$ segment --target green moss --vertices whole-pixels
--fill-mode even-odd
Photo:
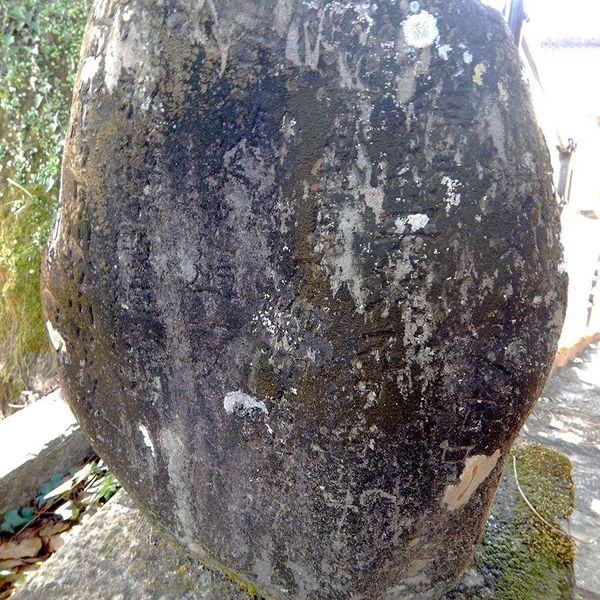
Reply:
[[[0,3],[0,165],[0,356],[0,414],[6,411],[6,405],[22,388],[29,369],[39,356],[48,352],[47,336],[44,328],[39,289],[40,259],[56,213],[61,155],[71,99],[71,94],[89,0],[21,0]]]
[[[234,570],[226,567],[221,563],[213,559],[204,553],[200,558],[205,566],[228,579],[240,590],[248,594],[249,598],[259,598],[262,600],[275,600],[275,599],[261,591],[253,584]]]
[[[511,489],[513,496],[510,514],[496,515],[492,512],[481,550],[476,559],[477,569],[493,580],[494,600],[561,600],[569,598],[573,580],[574,543],[571,539],[551,529],[536,517],[516,489],[516,484],[512,480]],[[512,451],[516,458],[520,486],[531,503],[545,520],[557,527],[572,514],[574,504],[574,496],[570,461],[564,456],[547,448],[533,444],[525,444]],[[505,474],[506,481],[513,479],[511,455]]]
[[[528,499],[542,517],[555,526],[560,526],[560,522],[569,518],[574,508],[574,493],[571,464],[567,457],[542,446],[527,444],[515,450],[520,485]],[[515,521],[528,531],[527,544],[538,554],[556,557],[566,568],[573,564],[575,547],[571,539],[551,529],[536,519],[532,522],[530,510],[521,499],[516,509]]]
[[[222,568],[224,569],[216,569],[219,571],[226,577],[230,580],[240,589],[247,593],[251,597],[259,596],[259,592],[257,588],[253,585],[238,575],[234,570],[228,569]]]

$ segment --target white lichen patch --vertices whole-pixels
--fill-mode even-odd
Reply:
[[[120,14],[120,9],[117,9],[111,27],[104,58],[104,81],[109,93],[113,92],[117,85],[119,77],[121,72],[123,60],[121,54],[122,53],[119,24]]]
[[[239,390],[230,392],[224,397],[223,404],[224,408],[227,414],[233,414],[237,409],[244,411],[259,410],[268,416],[268,410],[265,403]]]
[[[278,34],[282,35],[286,32],[293,13],[293,5],[291,0],[278,0],[274,10],[274,28]]]
[[[359,72],[360,68],[360,62],[353,65],[352,71],[347,63],[345,53],[340,53],[337,57],[337,62],[341,88],[360,90],[364,90],[364,86],[360,80]]]
[[[194,33],[197,40],[204,48],[208,55],[214,55],[220,62],[219,73],[222,77],[226,69],[229,57],[229,53],[232,43],[232,38],[231,25],[227,19],[220,19],[214,0],[202,0],[199,4],[201,9],[205,6],[210,12],[213,24],[209,32],[198,23]]]
[[[406,42],[409,46],[417,48],[425,48],[432,45],[439,36],[439,31],[437,25],[437,19],[430,13],[426,11],[422,11],[417,14],[410,15],[402,24],[403,31]]]
[[[457,191],[461,183],[457,179],[453,179],[445,175],[442,179],[442,184],[447,187],[445,198],[446,208],[447,215],[453,206],[459,206],[461,199],[461,194]]]
[[[484,63],[480,63],[475,66],[474,70],[473,81],[476,85],[483,86],[483,75],[487,72],[487,68]]]
[[[405,104],[413,97],[416,91],[417,79],[414,69],[406,69],[404,72],[396,76],[396,101],[400,104]]]
[[[317,69],[320,57],[323,31],[324,21],[324,10],[322,6],[318,13],[319,18],[318,29],[314,44],[311,44],[309,32],[309,23],[305,21],[303,25],[304,29],[305,55],[305,64],[314,70]]]
[[[302,61],[300,57],[299,48],[300,33],[298,23],[294,20],[287,33],[285,55],[287,60],[298,66],[302,66]]]
[[[363,146],[359,144],[357,152],[357,159],[356,164],[360,171],[364,174],[363,189],[364,200],[366,205],[373,211],[375,217],[376,223],[380,222],[383,209],[384,195],[384,185],[375,186],[371,186],[372,166],[370,161]]]
[[[66,352],[66,345],[64,340],[60,333],[56,330],[49,320],[46,322],[46,326],[50,339],[51,343],[56,352]]]
[[[500,100],[504,103],[506,103],[508,99],[508,93],[502,82],[498,82],[498,93]]]
[[[297,18],[293,19],[287,30],[285,55],[287,60],[298,66],[307,66],[313,69],[317,69],[321,53],[323,38],[323,34],[325,15],[324,9],[322,6],[318,12],[318,18],[317,31],[314,41],[311,41],[311,36],[309,22],[303,22],[301,32],[301,21]],[[301,40],[304,40],[304,48],[301,47]],[[303,52],[303,58],[300,56]]]
[[[500,157],[504,160],[507,160],[506,147],[506,135],[504,123],[500,107],[496,102],[487,109],[486,114],[487,128]]]
[[[351,206],[345,206],[340,212],[336,246],[338,250],[334,255],[324,257],[327,265],[331,270],[330,283],[334,298],[342,285],[346,285],[356,305],[359,312],[363,312],[366,300],[366,294],[363,284],[363,279],[354,245],[356,235],[362,232],[364,227],[360,213]]]
[[[432,54],[431,52],[431,48],[428,47],[423,49],[420,53],[419,57],[416,61],[414,65],[414,72],[416,77],[426,76],[429,72],[431,61]]]
[[[148,429],[142,424],[137,427],[142,435],[144,443],[150,450],[153,456],[155,456],[155,450],[154,445],[150,436]]]
[[[463,61],[467,64],[471,64],[473,61],[473,55],[468,51],[464,51],[463,54]]]
[[[172,496],[175,502],[174,512],[178,522],[177,530],[184,545],[193,550],[196,543],[192,535],[197,522],[193,509],[195,503],[191,493],[190,478],[190,460],[191,454],[180,436],[180,431],[184,429],[182,423],[176,422],[169,428],[165,427],[160,433],[158,438],[162,456],[166,462],[168,477],[168,487],[172,492]]]
[[[62,208],[59,204],[59,206],[51,235],[49,240],[48,249],[48,258],[50,261],[55,258],[56,250],[59,241],[61,236],[62,230]],[[61,181],[59,194],[59,198],[62,198],[62,183]]]
[[[448,44],[444,44],[439,46],[438,47],[438,53],[441,58],[446,62],[449,58],[449,53],[454,49]]]
[[[491,456],[483,455],[476,455],[468,457],[465,461],[465,465],[459,479],[458,483],[447,486],[444,494],[443,501],[449,511],[453,511],[466,504],[478,488],[487,478],[495,467],[500,456],[500,450],[496,450]]]
[[[93,4],[93,13],[95,20],[100,18],[106,13],[108,2],[108,0],[96,0]]]
[[[394,270],[394,286],[398,286],[399,282],[403,280],[413,272],[413,267],[409,259],[405,256],[401,256],[396,262]],[[386,312],[385,318],[387,318],[389,312]]]
[[[414,233],[424,228],[429,222],[429,217],[425,214],[419,213],[408,215],[408,216],[396,219],[395,224],[399,232],[402,233],[405,231],[407,225],[410,226],[411,231]]]
[[[136,13],[136,18],[132,17],[131,9],[127,6],[122,10],[119,6],[112,16],[106,16],[106,25],[98,35],[105,39],[104,47],[99,56],[103,56],[104,84],[111,95],[118,85],[123,72],[128,72],[139,82],[146,82],[135,89],[135,96],[145,111],[149,105],[146,90],[146,84],[155,80],[158,71],[152,66],[152,61],[144,58],[147,54],[149,45],[149,28],[143,28],[148,15],[144,9]]]
[[[92,56],[88,56],[84,61],[81,69],[81,83],[87,83],[92,81],[97,72],[99,68],[99,62],[97,58]]]

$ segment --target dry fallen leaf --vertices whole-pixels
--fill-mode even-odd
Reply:
[[[39,537],[51,537],[55,535],[64,531],[70,527],[70,524],[63,521],[59,521],[55,522],[51,522],[43,527],[39,531]]]
[[[49,538],[48,543],[48,550],[51,552],[55,552],[59,550],[65,543],[65,541],[61,534],[57,534]]]
[[[8,541],[0,545],[0,560],[9,559],[17,559],[27,557],[32,557],[36,556],[42,547],[42,540],[36,537],[22,540],[21,542]]]
[[[38,536],[38,530],[34,527],[28,527],[19,532],[18,539],[21,540],[25,538],[39,537]]]
[[[25,564],[25,562],[19,559],[11,559],[9,560],[1,561],[0,564],[0,570],[7,569],[11,569],[17,567],[19,567]]]
[[[43,564],[43,561],[48,559],[51,555],[52,554],[48,553],[46,554],[42,554],[41,556],[37,556],[33,558],[26,558],[22,559],[25,564],[30,565],[39,565]]]

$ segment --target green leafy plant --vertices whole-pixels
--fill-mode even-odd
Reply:
[[[1,523],[0,524],[0,531],[6,533],[13,533],[18,529],[30,523],[34,518],[34,512],[32,508],[28,507],[21,507],[23,508],[9,510],[4,515]]]
[[[89,0],[8,0],[0,5],[0,414],[6,414],[8,404],[22,389],[33,366],[49,355],[39,290],[40,259],[55,216],[59,184],[59,170],[75,72]]]
[[[64,474],[59,472],[53,473],[48,481],[44,483],[36,499],[36,504],[38,508],[44,505],[46,499],[46,495],[56,488],[60,486],[64,480]]]
[[[101,484],[92,499],[91,503],[94,504],[108,500],[120,487],[119,483],[115,476],[111,473],[107,473],[102,480]]]

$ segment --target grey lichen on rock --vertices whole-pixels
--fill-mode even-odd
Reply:
[[[564,312],[566,279],[561,270],[558,211],[552,194],[548,154],[536,125],[516,51],[500,17],[474,0],[451,2],[234,0],[96,2],[85,35],[63,167],[61,205],[44,272],[44,302],[54,338],[64,390],[91,442],[154,522],[195,554],[276,598],[436,598],[452,585],[468,562],[481,531],[506,454],[548,374]]]

